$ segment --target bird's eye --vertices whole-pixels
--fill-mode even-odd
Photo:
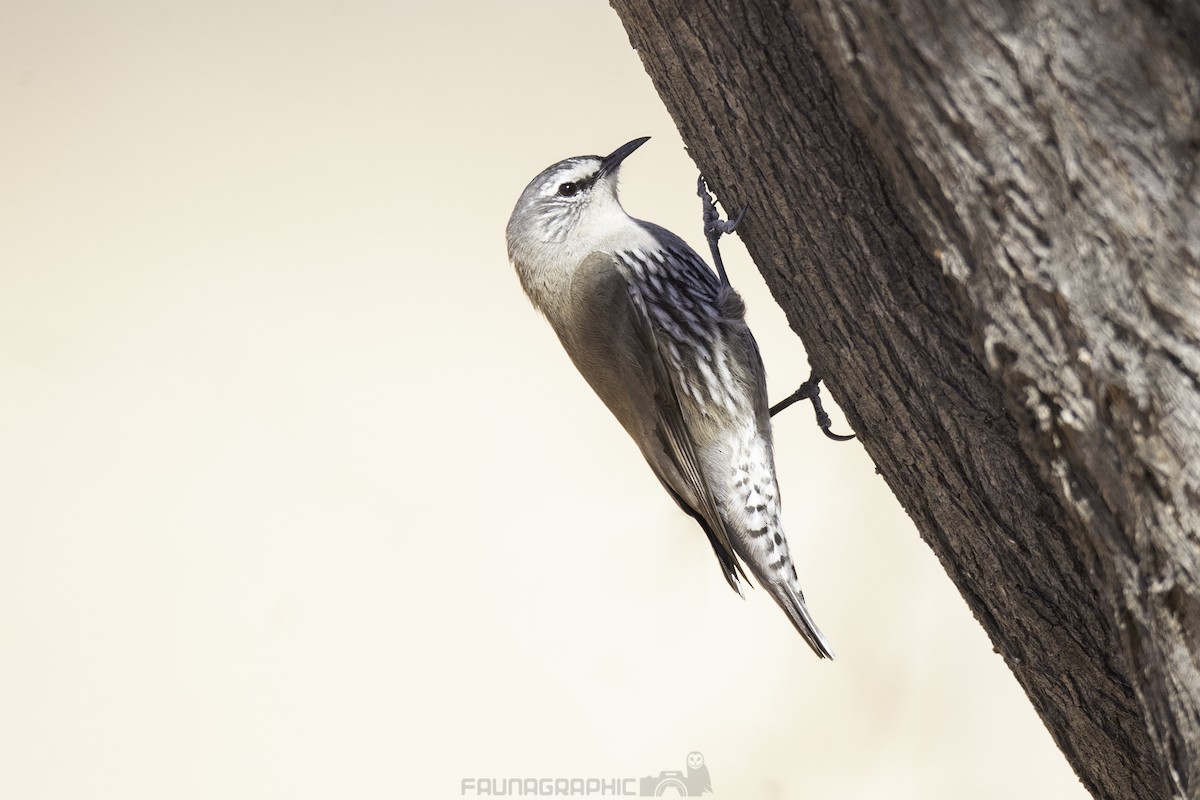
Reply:
[[[574,182],[567,182],[560,185],[558,189],[558,193],[560,196],[569,197],[576,195],[579,190],[578,184]]]

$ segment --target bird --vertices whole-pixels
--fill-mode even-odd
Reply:
[[[631,437],[668,494],[705,531],[727,583],[739,594],[748,571],[776,602],[818,657],[833,659],[833,652],[808,610],[782,524],[764,367],[756,342],[745,321],[745,305],[739,294],[678,236],[655,224],[630,217],[617,196],[619,168],[649,137],[629,141],[606,156],[575,156],[555,163],[535,176],[519,197],[506,227],[507,252],[524,292],[549,323],[577,369]]]
[[[707,792],[712,792],[711,778],[702,753],[698,751],[693,751],[688,754],[686,761],[687,770],[688,792],[689,796],[700,796]]]

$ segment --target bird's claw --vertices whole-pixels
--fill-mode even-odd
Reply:
[[[812,402],[816,416],[817,422],[822,431],[828,438],[838,441],[848,441],[856,438],[855,434],[844,435],[833,433],[830,429],[832,424],[828,415],[824,410],[820,395],[819,383],[821,379],[814,372],[794,393],[770,408],[769,413],[772,417],[795,403],[806,399]]]
[[[710,243],[721,235],[734,233],[745,216],[748,206],[744,206],[734,219],[722,220],[716,207],[714,199],[708,190],[705,178],[701,175],[698,179],[698,196],[702,199],[703,209],[704,232]]]
[[[742,206],[736,217],[723,223],[724,227],[723,233],[733,233],[742,222],[748,210],[748,204]]]
[[[746,213],[748,206],[744,206],[735,219],[727,220],[722,220],[716,207],[714,198],[710,194],[704,177],[701,174],[698,178],[698,196],[702,199],[704,232],[713,256],[713,261],[723,285],[730,286],[719,250],[718,241],[721,235],[733,233],[741,222]]]

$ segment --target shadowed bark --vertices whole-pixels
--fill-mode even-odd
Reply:
[[[813,0],[774,2],[612,0],[625,28],[701,170],[727,209],[751,208],[738,233],[870,455],[1009,666],[1087,789],[1098,798],[1200,797],[1200,191],[1200,11],[1182,0],[1040,0],[955,3],[944,0]]]

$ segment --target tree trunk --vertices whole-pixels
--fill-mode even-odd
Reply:
[[[995,644],[1088,790],[1100,799],[1200,796],[1200,167],[1200,10],[1182,0],[990,0],[962,3],[946,0],[612,1],[697,163],[727,209],[751,208],[738,232],[827,384],[883,475]]]

